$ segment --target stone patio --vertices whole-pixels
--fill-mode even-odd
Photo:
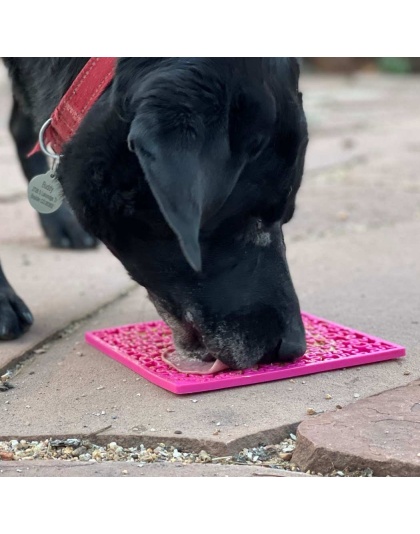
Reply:
[[[294,219],[285,229],[290,269],[303,310],[405,346],[408,354],[402,359],[275,382],[194,395],[177,396],[155,386],[83,342],[86,330],[158,318],[143,289],[133,284],[121,266],[105,248],[81,253],[48,249],[26,196],[25,185],[7,131],[9,100],[7,77],[0,71],[0,257],[7,277],[35,314],[34,328],[20,340],[0,344],[0,371],[12,370],[18,362],[25,362],[11,380],[14,388],[0,394],[0,440],[84,437],[94,434],[96,442],[152,446],[162,442],[188,451],[205,450],[215,455],[234,454],[244,447],[276,443],[297,430],[297,446],[292,460],[302,471],[330,472],[332,466],[343,471],[368,467],[378,476],[419,476],[420,470],[420,359],[420,176],[420,77],[367,74],[348,77],[303,76],[301,84],[311,133],[305,175]],[[0,476],[114,476],[139,474],[134,466],[101,464],[83,466],[77,462],[0,462]],[[161,464],[143,467],[142,476],[252,476],[262,467],[228,466],[195,466],[179,468]],[[308,407],[322,414],[308,416]]]

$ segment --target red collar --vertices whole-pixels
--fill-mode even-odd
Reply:
[[[84,117],[113,79],[117,58],[105,57],[98,57],[94,58],[90,58],[84,67],[77,76],[68,90],[64,95],[51,116],[51,120],[43,135],[44,145],[46,146],[50,145],[54,153],[60,155],[64,144],[74,135]],[[40,144],[38,143],[28,156],[33,155],[41,149]]]

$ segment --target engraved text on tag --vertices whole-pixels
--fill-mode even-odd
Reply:
[[[30,182],[28,186],[28,198],[31,205],[34,209],[40,213],[45,214],[51,213],[57,210],[61,205],[63,201],[63,191],[61,185],[56,178],[53,170],[49,170],[48,172],[42,175],[35,176]]]

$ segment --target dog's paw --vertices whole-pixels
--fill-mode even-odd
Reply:
[[[5,340],[9,340],[17,338],[27,331],[33,322],[33,317],[30,311],[23,301],[18,297],[11,287],[0,287],[0,341]]]
[[[83,229],[68,205],[65,203],[56,211],[50,214],[40,214],[40,219],[45,235],[49,240],[52,247],[57,248],[86,249],[95,248],[98,244],[98,240],[90,235]]]

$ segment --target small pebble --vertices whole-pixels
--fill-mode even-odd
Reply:
[[[346,221],[348,219],[349,215],[347,212],[343,211],[339,211],[338,213],[337,211],[337,218],[342,221]]]
[[[174,434],[182,434],[182,431],[178,430],[176,430],[175,429]]]
[[[204,463],[206,463],[211,461],[211,457],[210,456],[206,451],[203,450],[199,452],[198,458]]]
[[[104,386],[100,386],[95,389],[100,390],[102,390],[106,388]]]
[[[354,393],[353,397],[355,398],[359,398],[360,396],[360,394],[358,393]]]
[[[66,439],[65,442],[66,445],[78,447],[81,443],[81,441],[80,439],[68,438],[70,439]]]
[[[306,411],[307,414],[310,415],[315,415],[317,412],[312,408],[308,408]]]
[[[411,374],[411,372],[409,371],[404,371],[403,375],[407,376]]]
[[[341,471],[337,471],[336,474],[341,477],[344,477],[344,473]]]
[[[343,148],[348,149],[350,149],[354,147],[356,143],[355,143],[354,139],[350,138],[351,137],[347,137],[343,140],[342,144]]]
[[[328,394],[326,394],[325,397],[325,399],[329,400],[332,399],[332,395]]]
[[[87,451],[86,447],[82,446],[83,447],[79,447],[73,450],[72,455],[72,456],[76,457],[80,457],[80,455],[82,455],[86,453]]]
[[[190,400],[194,403],[197,403],[199,401],[195,399]]]
[[[367,477],[372,477],[373,475],[373,470],[369,468],[367,468],[362,472],[362,476]]]

